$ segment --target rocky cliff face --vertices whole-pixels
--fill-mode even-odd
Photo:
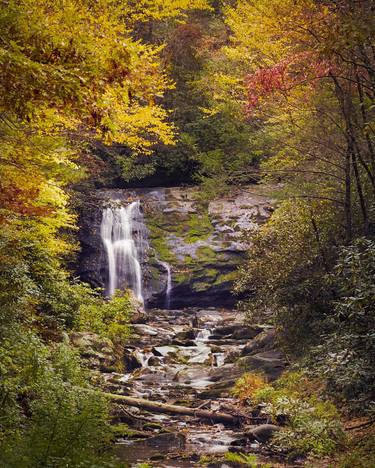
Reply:
[[[231,306],[235,300],[230,292],[236,273],[237,267],[244,257],[246,246],[242,239],[242,234],[247,230],[256,228],[268,218],[271,210],[270,202],[259,194],[259,189],[255,186],[239,189],[228,196],[204,205],[199,200],[199,188],[170,188],[97,191],[90,209],[82,218],[80,236],[82,250],[80,272],[82,279],[97,287],[104,287],[108,275],[105,255],[100,236],[100,226],[103,207],[118,204],[126,205],[137,199],[141,200],[147,229],[147,242],[149,247],[141,260],[143,276],[144,294],[147,304],[152,307],[165,307],[168,277],[167,272],[169,265],[171,274],[170,308],[178,308],[189,306]]]

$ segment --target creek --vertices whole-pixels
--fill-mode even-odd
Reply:
[[[133,325],[135,334],[125,353],[136,358],[136,367],[131,374],[110,375],[111,391],[122,394],[164,403],[205,409],[214,411],[223,408],[230,413],[233,401],[229,391],[235,379],[242,372],[231,362],[248,340],[231,338],[222,334],[225,327],[241,319],[233,312],[228,310],[187,308],[183,310],[153,310],[146,323]],[[135,416],[129,418],[129,414],[118,415],[118,420],[134,425],[143,431],[151,429],[147,438],[118,440],[116,451],[122,460],[131,463],[137,463],[151,459],[158,467],[193,466],[203,454],[221,454],[227,452],[229,448],[235,446],[240,447],[246,442],[240,429],[203,421],[193,417],[146,412],[132,408],[128,411]]]

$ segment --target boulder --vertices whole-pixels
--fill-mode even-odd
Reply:
[[[275,425],[269,424],[263,424],[253,428],[246,434],[248,438],[252,441],[256,441],[260,443],[267,443],[273,436],[275,432],[280,431],[280,427]]]
[[[184,449],[186,442],[186,436],[181,433],[164,433],[146,439],[144,442],[145,445],[160,449],[161,450],[166,449],[164,450],[179,449]]]
[[[92,369],[98,369],[104,372],[111,372],[115,371],[117,362],[116,353],[113,343],[109,339],[103,338],[96,334],[85,332],[72,332],[69,336],[70,341],[73,346],[77,347],[81,356],[86,362],[87,366]]]
[[[240,355],[245,356],[254,354],[260,351],[267,351],[275,348],[275,342],[276,332],[274,328],[270,328],[272,329],[267,329],[258,334],[255,338],[248,342],[242,350]]]
[[[159,366],[162,362],[161,358],[156,356],[151,356],[148,360],[147,362],[148,366]]]
[[[127,372],[131,372],[137,369],[142,367],[142,363],[140,361],[139,356],[135,355],[133,350],[127,349],[125,349],[124,352],[123,360],[125,369]]]
[[[271,351],[267,351],[253,355],[241,357],[238,361],[238,365],[246,371],[259,371],[265,374],[269,381],[273,381],[280,377],[280,376],[285,369],[287,364],[282,353],[280,351],[272,350]]]
[[[219,339],[223,337],[234,340],[240,340],[251,339],[255,337],[264,330],[261,327],[244,325],[243,323],[236,324],[226,325],[214,328],[213,332],[212,339]]]
[[[192,329],[187,329],[189,330],[182,331],[174,335],[173,340],[182,341],[182,342],[188,340],[194,340],[196,336],[197,332],[196,330]]]

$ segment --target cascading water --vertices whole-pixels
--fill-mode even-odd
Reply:
[[[165,269],[167,273],[167,281],[165,295],[166,299],[165,301],[165,305],[166,309],[170,309],[171,297],[172,285],[172,281],[171,268],[169,264],[165,262],[160,262],[160,263]]]
[[[106,292],[109,296],[113,295],[116,289],[123,289],[128,288],[132,289],[137,299],[143,303],[144,301],[142,293],[142,275],[140,259],[143,254],[144,247],[145,229],[139,201],[131,202],[127,207],[104,208],[101,225],[101,238],[107,254],[108,270],[108,280]]]

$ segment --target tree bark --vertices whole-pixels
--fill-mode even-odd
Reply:
[[[353,149],[352,157],[352,161],[354,172],[357,187],[357,191],[359,196],[360,204],[363,218],[364,228],[364,234],[367,235],[369,230],[369,221],[367,211],[366,203],[362,187],[360,175],[358,169],[355,153]]]
[[[195,408],[167,404],[133,397],[104,393],[103,395],[111,400],[124,403],[131,406],[147,410],[151,412],[175,414],[191,416],[203,419],[217,423],[218,422],[234,425],[238,425],[240,418],[226,413],[217,412]]]

